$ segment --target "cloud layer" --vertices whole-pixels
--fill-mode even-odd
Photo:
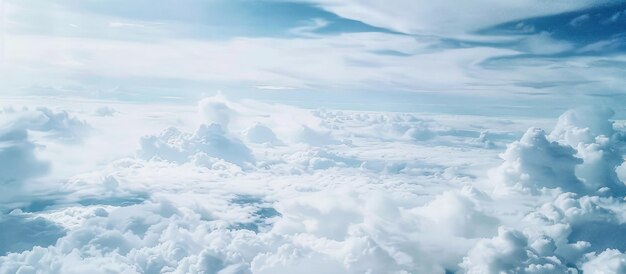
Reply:
[[[203,100],[195,113],[186,106],[171,112],[155,107],[131,111],[122,105],[110,106],[120,110],[112,116],[92,115],[100,105],[85,110],[87,121],[81,121],[69,112],[50,112],[63,119],[46,127],[11,116],[9,125],[31,125],[29,132],[65,131],[74,126],[99,131],[133,117],[144,117],[133,122],[146,133],[135,141],[136,152],[101,164],[95,169],[42,185],[30,198],[7,196],[0,217],[3,237],[11,237],[0,248],[0,273],[44,272],[49,273],[197,273],[415,273],[560,273],[578,271],[621,272],[625,246],[613,237],[626,232],[621,176],[621,121],[610,120],[612,111],[601,108],[572,109],[552,121],[401,113],[307,110],[250,101],[233,102],[222,95]],[[48,166],[38,158],[35,142],[66,144],[55,134],[26,135],[24,128],[20,134],[3,135],[7,143],[21,149],[29,158],[14,162],[12,170],[36,171],[37,164]],[[72,146],[98,146],[99,135],[81,135],[83,139]],[[156,117],[172,117],[178,119],[159,119],[160,135],[146,125]],[[22,176],[20,185],[28,185],[40,171],[31,177]],[[550,134],[533,126],[554,127]]]

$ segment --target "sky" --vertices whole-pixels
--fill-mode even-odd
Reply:
[[[227,0],[109,0],[0,0],[0,274],[558,274],[626,274],[626,110],[625,106],[626,1],[605,0],[437,0]]]
[[[443,111],[454,113],[479,113],[484,110],[528,116],[530,107],[540,114],[555,117],[567,108],[585,104],[608,104],[623,116],[623,46],[626,3],[622,1],[601,0],[551,1],[474,1],[470,4],[459,4],[453,1],[299,1],[261,0],[161,1],[158,5],[148,1],[21,1],[3,0],[1,5],[0,50],[1,88],[6,95],[44,95],[145,102],[189,103],[220,91],[238,97],[290,103],[308,107],[331,107],[412,111]]]

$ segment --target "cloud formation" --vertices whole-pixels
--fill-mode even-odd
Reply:
[[[536,193],[543,188],[560,188],[566,191],[580,192],[583,191],[583,184],[575,174],[575,166],[584,162],[575,156],[576,151],[572,148],[547,139],[545,131],[537,128],[530,128],[524,134],[521,139],[510,144],[507,149],[501,156],[504,161],[499,167],[492,172],[492,177],[495,182],[515,190],[530,193]]]
[[[23,185],[26,181],[40,177],[47,174],[50,168],[50,163],[38,157],[37,152],[46,148],[31,140],[31,134],[42,134],[44,139],[63,143],[80,142],[90,128],[87,123],[71,115],[66,111],[56,111],[42,106],[33,110],[26,108],[19,110],[12,108],[5,108],[0,114],[0,187],[3,191],[0,200],[13,199],[21,195]]]
[[[560,116],[552,132],[548,136],[542,129],[532,128],[525,133],[519,141],[513,142],[501,156],[505,163],[491,172],[493,180],[516,190],[535,193],[543,188],[559,188],[564,191],[607,195],[622,196],[626,193],[626,186],[619,178],[616,171],[619,166],[624,162],[622,154],[623,148],[622,137],[623,133],[615,130],[610,119],[614,113],[611,109],[596,107],[586,107],[569,110]]]
[[[49,168],[49,164],[37,158],[36,153],[37,145],[28,140],[28,132],[23,129],[14,129],[4,128],[0,130],[0,187],[4,190],[0,197],[6,198],[7,192],[11,193],[15,190],[20,188],[20,184],[25,180],[38,177],[47,173]]]
[[[550,138],[571,146],[577,150],[577,156],[583,160],[582,164],[576,167],[576,173],[586,185],[589,188],[593,190],[600,190],[606,193],[616,195],[622,195],[626,194],[626,185],[620,181],[616,172],[616,168],[624,162],[622,154],[623,150],[623,133],[616,131],[613,127],[613,122],[610,120],[614,114],[612,109],[597,107],[586,107],[569,110],[559,117],[558,121],[554,129],[550,135]]]
[[[229,136],[219,124],[213,124],[207,125],[203,124],[192,134],[182,132],[175,128],[169,128],[158,135],[147,136],[141,139],[140,143],[141,147],[137,153],[139,157],[149,160],[155,158],[178,163],[184,163],[190,161],[192,157],[199,153],[213,157],[219,158],[238,165],[255,162],[249,148],[239,140]]]
[[[364,22],[376,26],[387,28],[395,31],[412,34],[462,35],[503,23],[529,18],[564,13],[615,2],[616,1],[590,1],[586,0],[568,1],[518,1],[498,2],[483,0],[470,3],[459,3],[455,1],[440,1],[436,2],[422,1],[397,0],[383,3],[375,1],[304,0],[319,5],[325,9],[340,16]]]
[[[625,245],[613,236],[626,233],[623,214],[626,204],[615,188],[600,190],[598,186],[608,187],[607,179],[578,168],[587,165],[593,170],[615,170],[618,161],[597,163],[594,158],[581,153],[580,147],[603,144],[617,152],[621,147],[621,124],[611,121],[611,111],[600,109],[566,111],[557,122],[551,135],[532,125],[550,125],[546,120],[325,110],[312,111],[249,101],[235,102],[223,98],[215,105],[212,98],[194,113],[186,106],[166,110],[154,106],[137,111],[113,105],[122,111],[107,117],[88,116],[89,125],[99,131],[132,117],[145,116],[137,125],[154,123],[154,117],[169,117],[167,121],[142,129],[148,133],[159,127],[167,128],[162,133],[141,137],[138,152],[108,162],[89,172],[75,174],[21,203],[4,205],[0,225],[7,228],[0,236],[15,235],[0,255],[0,274],[39,271],[50,273],[79,273],[91,269],[97,273],[289,273],[298,272],[355,273],[557,273],[602,270],[619,273]],[[39,231],[34,237],[21,235],[15,226]],[[301,140],[301,125],[309,125],[308,143]],[[28,135],[7,135],[6,140],[30,140]],[[428,132],[428,138],[416,138],[415,131]],[[70,123],[54,123],[59,130]],[[28,154],[37,158],[36,149]],[[280,135],[281,144],[273,145]]]

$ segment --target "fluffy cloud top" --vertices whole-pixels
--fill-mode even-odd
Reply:
[[[169,128],[158,135],[154,135],[143,137],[140,142],[141,147],[138,152],[138,156],[145,159],[157,158],[178,163],[184,163],[190,161],[192,157],[199,153],[203,153],[209,156],[219,158],[238,165],[242,165],[254,162],[254,158],[251,153],[250,149],[238,139],[230,136],[226,133],[220,125],[216,124],[205,125],[203,124],[192,134],[182,132],[175,128]]]
[[[550,256],[541,256],[529,245],[527,237],[522,233],[518,231],[505,228],[500,228],[497,236],[490,239],[481,240],[475,247],[471,249],[461,264],[462,267],[466,273],[475,274],[498,273],[560,273],[569,273],[568,269],[558,258]]]
[[[535,192],[543,187],[550,188],[559,188],[565,191],[580,193],[599,193],[607,195],[622,196],[626,193],[626,185],[619,179],[616,170],[624,161],[622,154],[623,148],[622,133],[615,130],[610,119],[614,114],[613,110],[597,107],[587,107],[569,110],[560,116],[554,129],[548,137],[543,130],[530,128],[520,140],[509,145],[506,151],[500,156],[505,160],[502,165],[492,172],[493,179],[517,190]]]
[[[214,123],[219,125],[223,128],[227,130],[232,117],[236,112],[229,106],[229,102],[221,93],[215,96],[206,98],[201,100],[198,104],[198,108],[201,119],[203,119],[205,123],[210,124]]]
[[[277,137],[274,132],[270,128],[259,123],[256,124],[246,129],[243,134],[249,142],[256,143],[264,143],[276,145],[282,143]]]
[[[575,174],[575,166],[583,162],[575,156],[576,151],[572,148],[547,139],[546,133],[542,130],[537,128],[529,128],[519,141],[514,142],[508,146],[506,151],[500,156],[504,161],[497,169],[492,172],[492,178],[497,182],[519,191],[535,193],[542,188],[561,188],[566,191],[580,192],[584,189],[582,183]]]
[[[20,111],[9,112],[4,114],[7,117],[2,117],[5,122],[5,127],[9,127],[13,129],[21,129],[35,131],[44,133],[50,137],[59,141],[70,142],[77,142],[81,140],[90,127],[86,122],[74,116],[72,116],[66,111],[55,111],[49,108],[43,107],[39,107],[33,110],[26,108]]]
[[[584,107],[568,110],[559,117],[556,125],[550,134],[550,138],[554,140],[559,140],[566,144],[575,147],[580,143],[593,143],[598,136],[612,137],[616,133],[613,127],[613,122],[610,120],[614,114],[613,110],[607,108],[596,106],[591,107]]]
[[[576,173],[587,186],[594,190],[599,190],[614,195],[622,195],[626,194],[626,185],[620,181],[615,170],[624,162],[622,154],[624,145],[622,136],[624,134],[616,131],[613,126],[613,122],[610,120],[614,114],[612,110],[600,107],[586,107],[569,110],[560,116],[556,125],[549,138],[571,146],[577,150],[577,157],[583,159],[583,163],[576,167]]]
[[[316,130],[308,126],[303,125],[297,133],[295,137],[296,141],[308,144],[315,146],[322,146],[336,144],[341,143],[331,135],[333,134],[329,131],[320,130]]]
[[[441,230],[448,230],[449,235],[468,238],[489,237],[496,233],[498,223],[498,219],[481,212],[474,201],[467,197],[458,193],[452,192],[446,192],[436,198],[418,211],[433,222],[433,226]]]
[[[608,187],[604,179],[578,169],[595,161],[579,149],[597,146],[617,152],[621,148],[619,127],[610,122],[610,111],[566,112],[550,136],[534,126],[523,134],[519,131],[539,121],[415,114],[299,110],[213,98],[200,105],[200,119],[185,106],[177,112],[150,112],[143,121],[154,121],[154,117],[176,118],[154,126],[159,129],[176,124],[159,134],[142,137],[137,155],[109,162],[92,171],[56,181],[45,195],[33,195],[20,205],[5,204],[0,219],[0,237],[14,237],[0,246],[0,273],[171,273],[428,273],[566,273],[578,271],[617,273],[623,270],[623,243],[614,237],[626,233],[624,213],[626,203],[611,189],[598,192],[597,186]],[[0,136],[0,144],[21,149],[26,155],[15,170],[26,167],[36,175],[37,153],[28,133],[43,133],[32,129],[8,130]],[[89,116],[91,126],[100,121],[112,126],[140,113],[114,106],[125,110],[105,118]],[[489,195],[495,181],[508,196]],[[38,129],[64,129],[70,122],[48,127],[31,126]],[[499,144],[512,141],[498,160]],[[286,137],[280,145],[266,145],[279,140],[274,132]],[[309,133],[298,131],[302,124],[308,125]],[[485,170],[497,166],[488,179]],[[617,162],[602,164],[609,171]],[[178,128],[197,128],[192,133]],[[0,167],[3,175],[12,173]],[[590,178],[602,183],[594,186]],[[542,191],[559,187],[561,191]]]
[[[585,273],[626,273],[626,254],[614,249],[609,249],[599,254],[590,256],[590,260],[583,265],[582,270]]]

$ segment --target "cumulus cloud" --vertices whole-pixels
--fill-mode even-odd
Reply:
[[[620,166],[624,161],[622,156],[623,146],[623,142],[622,133],[615,130],[611,119],[614,113],[610,108],[597,107],[586,107],[569,110],[560,116],[554,130],[550,133],[550,138],[577,149],[577,156],[584,161],[576,168],[576,173],[585,184],[591,189],[614,195],[622,195],[626,194],[626,186],[619,179],[616,172],[616,168]]]
[[[339,144],[340,142],[332,135],[331,131],[321,130],[317,130],[305,125],[303,125],[297,133],[295,137],[296,141],[308,144],[315,146],[323,146],[328,145]]]
[[[56,112],[48,108],[37,108],[33,110],[26,108],[17,111],[12,108],[5,108],[0,117],[0,187],[4,190],[0,197],[4,199],[17,194],[25,181],[39,177],[48,173],[49,169],[49,163],[40,159],[37,155],[37,150],[44,148],[36,144],[30,137],[33,133],[43,134],[46,139],[62,142],[79,142],[90,127],[87,123],[69,115],[66,111]]]
[[[527,215],[524,219],[528,223],[525,230],[536,239],[548,237],[554,246],[552,252],[567,262],[573,264],[578,262],[584,254],[591,251],[598,252],[608,248],[615,248],[622,249],[626,247],[621,241],[615,241],[613,235],[621,234],[626,232],[626,227],[622,223],[622,219],[619,212],[623,210],[624,206],[622,202],[610,199],[604,200],[597,196],[582,196],[572,193],[564,193],[554,197],[554,201],[543,204]]]
[[[491,273],[568,273],[569,269],[556,257],[552,256],[543,256],[539,254],[529,245],[528,238],[521,232],[507,228],[501,227],[498,231],[498,235],[490,239],[481,240],[469,251],[467,256],[463,258],[461,265],[465,273],[480,274]]]
[[[575,156],[576,151],[569,146],[560,144],[556,142],[548,140],[546,134],[543,130],[536,128],[529,128],[519,141],[515,141],[508,146],[506,151],[499,156],[505,161],[497,168],[491,172],[492,179],[497,183],[509,188],[524,192],[532,193],[536,193],[543,188],[560,188],[566,191],[580,192],[584,189],[582,183],[575,174],[575,167],[583,161]],[[497,190],[507,192],[506,188]]]
[[[321,170],[336,167],[342,168],[351,167],[357,167],[362,163],[358,159],[352,158],[340,155],[322,148],[313,148],[302,151],[299,151],[284,158],[290,165],[293,169],[294,164],[298,164],[295,166],[304,170]]]
[[[608,249],[598,254],[594,254],[589,256],[589,261],[585,262],[582,267],[582,271],[585,273],[622,273],[626,272],[626,254],[622,253],[618,250],[612,249]]]
[[[1,117],[5,122],[5,127],[9,127],[16,130],[20,129],[40,132],[55,140],[66,142],[80,142],[90,127],[85,121],[81,120],[75,116],[70,115],[67,111],[55,111],[46,107],[39,107],[33,110],[25,108],[20,111],[5,113],[5,117]]]
[[[249,142],[256,143],[265,143],[274,145],[283,144],[277,137],[273,131],[268,127],[260,123],[256,123],[256,124],[244,130],[243,134]]]
[[[561,141],[567,144],[575,147],[580,143],[590,143],[594,142],[596,137],[602,135],[608,137],[612,137],[615,133],[613,122],[609,121],[614,114],[613,110],[607,108],[595,106],[596,107],[584,107],[568,110],[559,117],[556,125],[550,135],[552,139]]]
[[[214,218],[211,213],[202,213],[202,209],[176,206],[167,201],[151,202],[119,208],[99,209],[79,227],[70,231],[53,246],[46,248],[37,247],[20,253],[12,253],[0,258],[0,273],[15,273],[36,269],[51,273],[72,273],[98,266],[96,271],[134,273],[202,273],[202,271],[216,273],[286,273],[301,272],[303,266],[308,266],[303,270],[315,273],[323,269],[329,273],[398,272],[413,272],[444,273],[443,269],[428,261],[426,252],[418,254],[415,246],[407,245],[399,249],[390,244],[394,237],[383,232],[385,224],[393,224],[394,210],[383,203],[371,203],[369,208],[375,215],[369,216],[360,212],[355,200],[344,196],[342,200],[323,199],[323,204],[307,199],[294,203],[287,203],[279,209],[286,217],[283,222],[270,231],[257,233],[247,229],[233,229],[227,222]],[[305,218],[306,222],[300,223],[299,218]]]
[[[499,223],[498,219],[481,212],[475,202],[471,199],[459,193],[450,191],[440,195],[423,207],[419,209],[420,214],[424,216],[434,223],[431,227],[435,227],[439,230],[447,230],[449,235],[467,238],[476,238],[487,237],[495,235]]]
[[[203,124],[192,134],[182,132],[175,128],[168,128],[160,134],[143,137],[140,142],[141,147],[138,152],[138,156],[145,159],[157,158],[178,163],[184,163],[190,161],[192,157],[199,153],[225,160],[238,165],[243,165],[246,163],[253,163],[254,159],[249,148],[238,139],[229,136],[219,124],[215,124],[205,125]]]
[[[613,189],[598,191],[598,186],[609,188],[599,171],[614,168],[618,161],[597,163],[580,149],[596,146],[617,155],[622,135],[610,120],[610,110],[570,111],[563,115],[550,135],[534,127],[525,132],[518,131],[545,120],[526,120],[349,111],[312,111],[221,99],[220,104],[208,103],[195,115],[186,106],[160,113],[150,112],[148,121],[159,115],[173,119],[151,125],[145,132],[153,132],[153,128],[168,128],[161,133],[142,137],[135,157],[117,159],[89,172],[61,179],[47,195],[35,195],[22,205],[5,204],[4,209],[14,213],[0,215],[1,237],[12,236],[0,259],[0,273],[81,273],[87,271],[109,273],[335,273],[563,273],[578,271],[620,271],[625,245],[614,237],[626,233],[623,212],[626,204]],[[18,147],[34,158],[26,157],[21,166],[30,165],[30,175],[37,176],[35,147],[26,130],[0,134],[0,144]],[[114,125],[134,114],[126,110],[105,119],[91,117],[90,124],[100,120]],[[501,143],[519,137],[497,158]],[[509,196],[489,195],[494,183]],[[310,131],[301,139],[295,138],[304,123]],[[25,231],[40,230],[30,237],[17,227]],[[1,170],[2,176],[20,168]],[[586,172],[585,164],[599,173]],[[488,178],[485,170],[495,167]]]
[[[55,244],[57,239],[65,235],[65,229],[61,226],[51,221],[41,217],[29,216],[28,214],[24,214],[19,210],[15,210],[8,214],[0,214],[0,228],[2,240],[0,247],[0,256],[4,256],[8,253],[15,252],[22,252],[26,250],[30,250],[36,246],[47,246]]]
[[[622,133],[615,130],[610,119],[614,113],[611,109],[597,107],[587,107],[569,110],[560,116],[552,132],[548,135],[541,129],[531,128],[524,134],[520,140],[510,144],[501,156],[504,162],[501,166],[491,172],[492,180],[518,190],[535,193],[542,188],[559,188],[565,191],[608,195],[623,196],[626,192],[626,187],[617,174],[616,170],[624,161],[622,155],[623,148]]]
[[[223,94],[220,93],[215,96],[202,99],[198,104],[199,113],[204,123],[211,124],[218,124],[223,128],[227,130],[232,117],[237,113],[228,105],[232,104],[226,98]]]
[[[118,111],[113,108],[108,106],[101,106],[94,111],[94,115],[103,117],[112,116]]]

